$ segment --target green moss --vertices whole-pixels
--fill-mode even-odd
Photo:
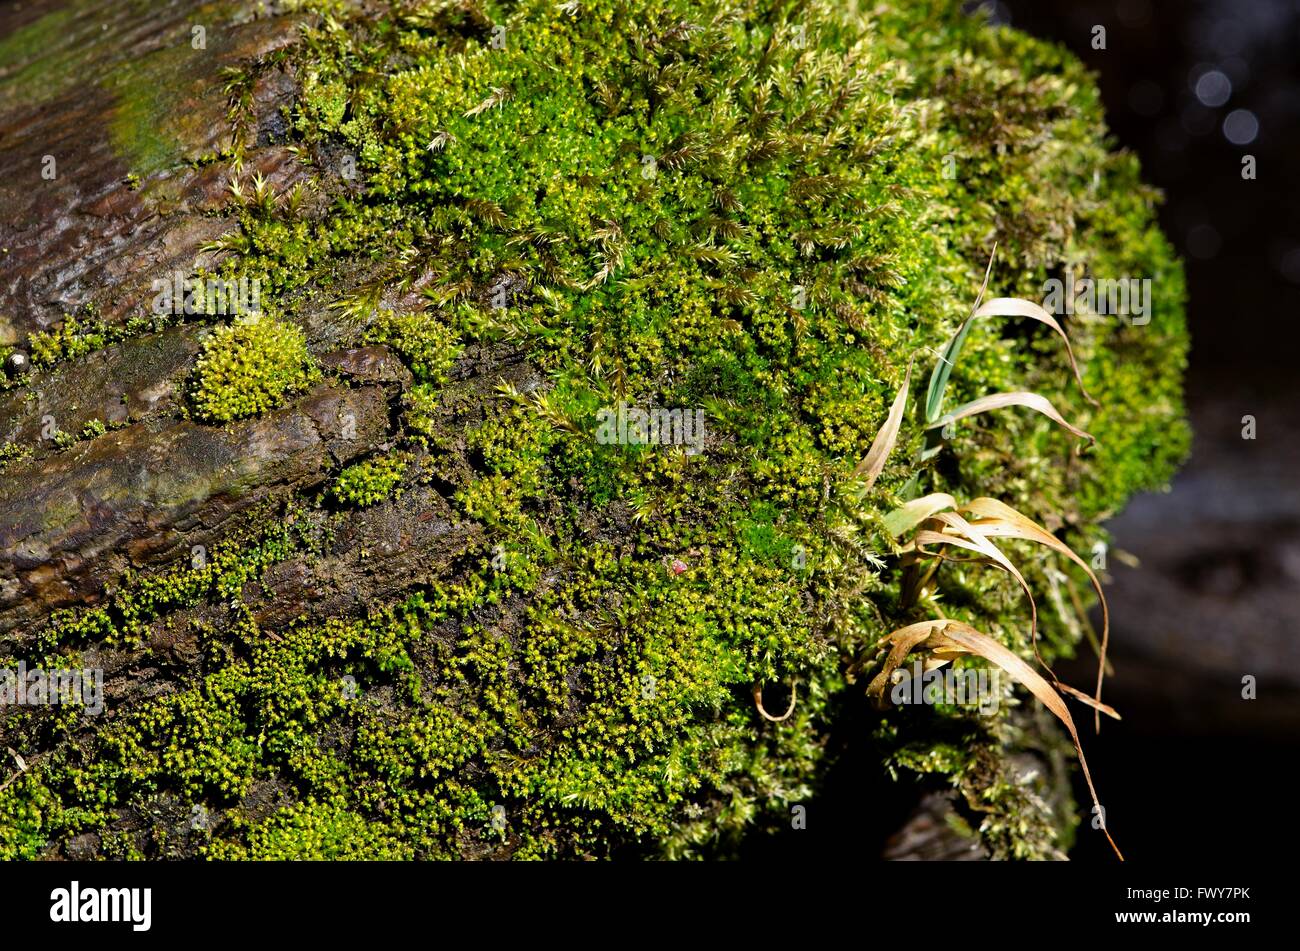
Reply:
[[[104,347],[122,334],[101,324],[84,325],[76,316],[68,316],[55,330],[31,334],[28,344],[33,365],[48,367],[64,360],[74,359]]]
[[[434,385],[417,383],[405,394],[403,419],[405,427],[412,438],[424,444],[437,440],[440,396],[438,388]]]
[[[27,345],[33,366],[50,369],[66,361],[74,360],[132,338],[150,333],[159,333],[176,322],[172,315],[132,316],[122,323],[111,323],[99,318],[93,305],[85,305],[78,314],[65,315],[63,321],[53,330],[36,332],[29,337]],[[10,380],[9,385],[15,385],[17,381]]]
[[[343,504],[362,507],[372,505],[389,497],[400,484],[407,469],[408,461],[403,454],[390,454],[376,457],[348,467],[339,475],[330,490],[334,499]]]
[[[127,637],[236,605],[177,692],[143,700],[0,798],[15,821],[0,850],[20,855],[164,794],[202,803],[226,821],[202,849],[214,857],[688,856],[728,851],[743,834],[788,822],[789,806],[811,796],[837,716],[860,705],[861,681],[887,631],[920,618],[900,601],[898,564],[880,518],[908,494],[994,495],[1078,542],[1133,492],[1165,481],[1187,447],[1179,387],[1186,348],[1182,277],[1130,157],[1111,153],[1091,78],[1062,50],[962,17],[958,4],[883,4],[865,19],[835,6],[593,0],[572,11],[532,0],[308,33],[295,53],[304,81],[296,118],[299,143],[356,155],[360,180],[309,225],[275,204],[247,202],[227,248],[288,301],[301,288],[334,292],[357,337],[392,345],[418,380],[394,405],[402,449],[347,468],[330,491],[336,501],[366,506],[404,483],[433,482],[475,533],[473,547],[359,616],[261,628],[238,597],[279,551],[214,570],[134,579],[107,609],[58,617],[47,650]],[[921,461],[922,421],[909,410],[898,447],[870,493],[854,477],[915,354],[914,388],[968,309],[994,239],[1000,247],[991,292],[1039,298],[1044,278],[1083,267],[1100,276],[1151,277],[1156,288],[1151,324],[1067,320],[1096,408],[1082,401],[1054,344],[1018,325],[977,324],[949,386],[950,405],[997,391],[1035,389],[1100,440],[1083,458],[1052,423],[1013,409],[963,423],[935,458]],[[959,789],[984,842],[998,857],[1052,857],[1070,836],[1071,810],[1010,776],[1007,752],[1047,744],[1008,706],[992,719],[947,706],[879,715],[880,769]],[[298,331],[266,321],[219,328],[203,349],[192,390],[199,417],[218,422],[270,409],[314,377]],[[929,598],[1028,657],[1028,608],[1015,582],[1001,573],[959,564],[942,570]],[[597,441],[599,414],[621,404],[703,412],[703,448]],[[1074,651],[1077,629],[1044,616],[1041,649],[1048,660]],[[796,710],[778,725],[757,715],[752,690],[783,698],[799,682]],[[291,800],[268,816],[253,791],[273,779]],[[506,48],[494,48],[488,23],[506,25]],[[1046,588],[1042,565],[1025,565],[1030,585]]]
[[[440,322],[419,314],[396,315],[385,311],[369,329],[368,337],[373,342],[389,345],[403,357],[420,383],[444,382],[448,371],[458,355],[452,331]]]
[[[320,375],[307,350],[303,334],[297,327],[267,318],[250,318],[216,328],[204,342],[194,373],[191,396],[198,417],[209,422],[224,422],[261,414],[283,404],[288,398],[310,386]]]
[[[399,860],[413,857],[410,847],[374,824],[347,810],[343,802],[319,803],[311,802],[286,808],[253,828],[247,846],[215,841],[207,854],[210,858],[228,860],[289,861],[300,860]]]
[[[4,471],[10,465],[28,458],[32,455],[32,447],[21,445],[7,441],[0,445],[0,472]]]

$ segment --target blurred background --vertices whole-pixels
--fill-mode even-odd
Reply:
[[[1161,222],[1186,262],[1192,347],[1187,387],[1194,437],[1192,457],[1167,494],[1140,496],[1111,525],[1115,546],[1137,557],[1137,568],[1110,556],[1113,677],[1106,696],[1125,716],[1086,747],[1115,832],[1129,858],[1242,858],[1248,837],[1271,837],[1275,821],[1287,826],[1276,791],[1300,742],[1300,374],[1295,365],[1300,315],[1300,191],[1294,187],[1300,140],[1300,3],[1295,0],[1005,0],[985,5],[994,19],[1067,46],[1096,73],[1116,143],[1140,155],[1146,179],[1166,193]],[[1073,859],[1109,858],[1105,840],[1081,830]],[[1242,700],[1242,679],[1257,678],[1257,700]],[[1106,50],[1091,48],[1095,25],[1106,26]],[[1091,666],[1085,662],[1063,679],[1087,682]],[[1245,416],[1255,417],[1256,439],[1242,439]],[[1245,156],[1255,158],[1255,179],[1242,178]],[[1076,798],[1088,801],[1080,782]]]

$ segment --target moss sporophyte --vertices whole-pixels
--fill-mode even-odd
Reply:
[[[205,568],[158,566],[124,579],[105,604],[52,617],[38,639],[47,655],[122,644],[147,656],[185,633],[198,661],[180,666],[167,692],[124,691],[114,715],[52,735],[33,720],[21,727],[44,756],[0,791],[0,856],[40,856],[90,832],[118,855],[200,854],[218,858],[669,857],[733,854],[743,838],[787,827],[796,806],[812,819],[833,751],[859,739],[874,771],[956,791],[959,820],[995,858],[1060,857],[1078,825],[1063,765],[1082,744],[1066,702],[1109,714],[1099,682],[1085,692],[1057,682],[1050,667],[1091,640],[1086,608],[1101,579],[1078,555],[1105,537],[1099,525],[1135,491],[1164,484],[1185,453],[1183,277],[1132,155],[1110,151],[1095,83],[1068,52],[962,13],[960,2],[846,5],[688,0],[418,4],[398,15],[301,0],[302,34],[274,65],[298,83],[287,134],[312,188],[296,201],[255,186],[227,207],[221,275],[260,275],[275,314],[211,317],[184,391],[193,427],[241,434],[324,395],[374,401],[377,432],[329,441],[318,478],[277,492],[243,537],[215,542]],[[1143,323],[1042,310],[1044,284],[1070,274],[1143,275]],[[916,662],[996,677],[998,704],[888,703],[890,676]],[[212,817],[204,832],[164,846],[159,804]],[[317,411],[309,434],[328,440],[343,424]],[[1027,778],[1014,764],[1025,756],[1045,765]],[[1104,671],[1106,616],[1095,645]]]

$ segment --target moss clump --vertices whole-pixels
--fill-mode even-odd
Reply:
[[[414,857],[411,847],[347,809],[342,802],[323,803],[311,802],[287,808],[252,830],[247,847],[223,841],[214,842],[208,853],[209,858],[225,860],[289,861],[295,860],[376,861],[409,859]]]
[[[290,396],[307,388],[319,377],[319,372],[307,350],[302,330],[293,325],[266,318],[243,320],[216,328],[205,341],[195,369],[191,393],[196,415],[205,421],[220,423],[257,415],[282,405]]]
[[[401,482],[408,466],[408,459],[402,454],[390,454],[369,459],[344,469],[329,490],[334,499],[342,504],[363,507],[375,504],[389,497]]]
[[[0,445],[0,474],[10,465],[28,458],[33,454],[30,446],[21,445],[7,441]]]
[[[67,316],[61,325],[55,330],[32,334],[28,342],[33,365],[49,367],[63,360],[74,359],[104,347],[126,335],[123,328],[109,327],[92,319],[90,324],[85,324],[74,315]]]
[[[440,383],[445,381],[447,371],[455,361],[459,351],[452,331],[446,325],[423,314],[394,314],[386,311],[378,317],[368,330],[368,339],[375,343],[387,344],[403,357],[418,382],[426,383]]]

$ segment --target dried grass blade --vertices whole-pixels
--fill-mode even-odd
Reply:
[[[792,682],[790,700],[787,710],[781,716],[773,716],[766,711],[762,701],[762,691],[763,687],[761,683],[754,684],[752,693],[756,708],[762,717],[771,722],[781,722],[787,719],[794,712],[797,701],[797,690],[798,680]]]
[[[1041,656],[1037,642],[1037,607],[1031,588],[1021,573],[1005,554],[974,526],[955,512],[939,512],[932,519],[951,528],[959,534],[940,533],[924,530],[917,533],[916,544],[920,551],[925,544],[952,544],[983,555],[1014,577],[1028,598],[1031,608],[1031,644],[1035,657],[1043,668],[1056,680],[1055,676]]]
[[[1103,703],[1099,703],[1091,696],[1067,684],[1058,681],[1056,685],[1059,689],[1067,693],[1086,705],[1117,720],[1122,719],[1119,713],[1111,706]]]
[[[960,648],[991,661],[1024,686],[1063,722],[1071,736],[1095,807],[1101,820],[1101,827],[1116,854],[1123,861],[1123,856],[1106,827],[1104,811],[1101,807],[1083,751],[1077,729],[1062,696],[1023,660],[998,642],[969,626],[957,621],[948,621],[941,633],[933,634],[925,646],[941,649]]]
[[[937,629],[943,626],[944,621],[931,620],[906,626],[891,633],[888,638],[893,645],[881,671],[871,682],[867,689],[868,696],[877,699],[882,695],[890,677],[894,671],[917,645],[924,641]]]
[[[909,389],[913,361],[909,360],[903,383],[893,402],[885,423],[874,439],[867,455],[854,470],[854,476],[864,480],[864,490],[870,489],[883,470],[886,460],[896,444],[903,417]]]
[[[1025,317],[1041,322],[1054,330],[1063,341],[1069,361],[1080,390],[1086,400],[1094,406],[1100,405],[1086,391],[1068,336],[1054,317],[1039,305],[1029,300],[1018,298],[995,298],[982,305],[972,316],[971,320],[987,316],[1012,316]]]
[[[1108,605],[1099,580],[1087,562],[1052,534],[1035,522],[999,500],[981,496],[961,508],[964,513],[976,517],[978,530],[987,536],[1019,538],[1037,542],[1067,557],[1087,574],[1098,596],[1103,611],[1103,622],[1095,700],[1097,704],[1101,704],[1101,692],[1106,670],[1109,635],[1109,616]],[[1099,732],[1100,714],[1095,717],[1095,730]]]
[[[1033,409],[1052,420],[1079,438],[1087,440],[1090,444],[1096,441],[1094,437],[1068,422],[1045,397],[1035,393],[1022,391],[994,394],[979,398],[963,405],[926,425],[928,429],[940,428],[964,418],[985,412],[1017,405]]]

